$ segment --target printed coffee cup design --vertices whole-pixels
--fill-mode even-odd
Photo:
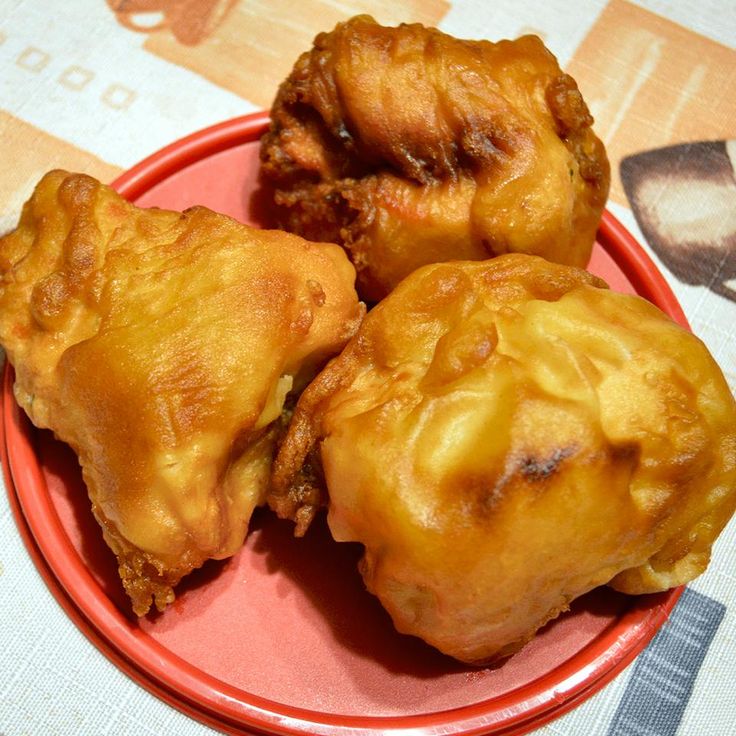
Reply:
[[[300,53],[310,48],[317,34],[356,14],[369,11],[389,26],[402,22],[418,22],[435,27],[451,7],[448,0],[406,0],[400,4],[393,0],[312,0],[306,3],[283,0],[256,2],[252,0],[106,0],[119,24],[144,36],[143,48],[158,57],[184,68],[262,108],[270,107],[279,84],[287,77]]]
[[[144,33],[148,33],[168,29],[181,44],[192,46],[197,45],[210,36],[226,16],[237,0],[107,0],[108,6],[112,9],[121,25],[131,30]]]
[[[736,278],[736,140],[694,142],[661,148],[631,155],[622,160],[620,170],[623,186],[639,226],[649,244],[669,270],[684,283],[704,286],[729,299],[736,301],[736,288],[727,282]]]

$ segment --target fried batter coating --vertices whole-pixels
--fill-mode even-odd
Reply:
[[[722,374],[703,344],[642,298],[610,292],[599,279],[577,268],[552,264],[537,257],[513,254],[486,261],[431,265],[419,269],[369,313],[353,339],[302,394],[275,464],[270,504],[280,515],[295,519],[302,534],[320,502],[328,502],[328,524],[336,541],[357,541],[366,546],[360,569],[368,589],[379,597],[400,632],[417,635],[444,652],[468,663],[484,663],[516,652],[546,622],[566,610],[573,599],[603,583],[630,594],[661,591],[690,580],[706,569],[712,543],[736,507],[736,405]],[[328,498],[318,483],[323,474]]]
[[[271,111],[272,123],[260,149],[264,175],[276,185],[276,202],[283,206],[280,225],[307,238],[340,243],[346,248],[358,272],[358,290],[363,298],[376,302],[413,270],[424,264],[461,259],[482,260],[509,252],[535,254],[560,263],[586,267],[609,188],[610,171],[604,148],[590,127],[593,121],[574,80],[560,69],[556,60],[537,36],[525,36],[513,41],[464,41],[418,24],[382,27],[368,16],[357,16],[316,37],[313,49],[303,54],[279,90]]]
[[[17,229],[0,240],[0,341],[16,371],[15,396],[36,426],[50,429],[77,452],[94,512],[108,544],[117,556],[120,576],[137,615],[145,614],[153,602],[160,611],[174,599],[173,588],[182,577],[211,558],[227,558],[241,547],[253,508],[264,501],[280,416],[287,392],[301,387],[329,357],[339,351],[356,328],[363,311],[354,289],[354,269],[338,246],[310,243],[290,234],[256,230],[199,206],[183,213],[136,207],[90,177],[57,171],[46,174],[25,206]]]

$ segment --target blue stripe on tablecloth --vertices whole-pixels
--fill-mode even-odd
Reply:
[[[610,725],[607,736],[675,736],[691,694],[696,677],[713,638],[724,616],[725,605],[686,587],[669,619],[635,662],[631,677]]]

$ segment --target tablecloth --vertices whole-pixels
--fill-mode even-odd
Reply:
[[[730,0],[702,0],[696,3],[659,0],[604,0],[495,3],[478,0],[303,0],[77,0],[60,4],[39,0],[0,0],[0,233],[14,227],[21,205],[42,173],[54,167],[89,172],[105,182],[169,142],[211,124],[269,106],[277,86],[315,34],[356,13],[367,12],[386,25],[415,20],[465,38],[496,39],[537,32],[577,81],[595,117],[595,130],[605,143],[613,166],[609,208],[648,250],[675,292],[695,333],[706,342],[734,390],[736,381],[736,5]],[[215,732],[162,702],[121,673],[76,629],[46,588],[24,547],[4,492],[0,494],[0,736],[209,734]],[[604,689],[573,710],[534,732],[551,736],[688,736],[736,734],[736,519],[719,538],[709,570],[688,586],[671,617],[645,651]]]

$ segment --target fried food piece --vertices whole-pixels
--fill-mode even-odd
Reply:
[[[561,71],[556,60],[537,36],[525,36],[513,41],[464,41],[418,24],[382,27],[368,16],[358,16],[317,37],[313,49],[303,54],[280,88],[271,111],[272,125],[263,139],[261,153],[264,175],[276,185],[275,201],[283,207],[280,225],[309,239],[342,243],[358,270],[358,290],[363,298],[377,302],[417,267],[430,263],[463,259],[482,260],[509,252],[536,253],[552,261],[586,267],[609,188],[610,170],[603,145],[590,128],[593,120],[573,78]]]
[[[328,523],[335,539],[366,545],[360,569],[368,589],[380,598],[399,631],[417,636],[465,663],[484,663],[513,653],[580,595],[603,583],[634,595],[664,590],[693,579],[707,567],[712,543],[736,507],[736,406],[721,372],[703,344],[642,298],[610,292],[599,279],[577,268],[552,264],[537,257],[512,254],[485,262],[460,262],[422,267],[372,310],[340,356],[332,360],[301,396],[276,462],[269,501],[279,514],[296,520],[302,534],[319,504],[328,501]],[[328,498],[319,486],[323,475]]]
[[[107,542],[118,558],[120,576],[137,615],[146,614],[153,601],[160,611],[174,599],[173,588],[182,577],[211,558],[227,558],[241,547],[253,508],[264,501],[280,416],[287,392],[302,387],[327,358],[338,352],[356,328],[363,311],[353,287],[354,270],[338,246],[309,243],[291,234],[255,230],[199,206],[182,213],[136,207],[90,177],[57,171],[46,174],[25,206],[17,229],[0,240],[0,341],[16,371],[15,396],[36,426],[50,429],[77,452],[95,515]]]

